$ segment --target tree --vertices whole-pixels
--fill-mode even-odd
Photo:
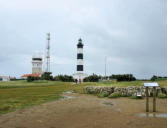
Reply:
[[[66,75],[57,75],[59,76],[55,76],[54,79],[56,81],[69,82],[74,82],[74,80],[72,76]]]
[[[131,74],[119,74],[117,75],[112,75],[108,77],[111,79],[117,79],[119,81],[135,81],[137,79]]]
[[[49,72],[44,72],[41,77],[42,80],[53,80],[53,76],[51,74],[53,73]]]
[[[156,81],[154,80],[158,79],[158,77],[154,75],[153,75],[151,79],[151,81]]]
[[[101,78],[102,77],[95,74],[94,74],[92,75],[91,75],[87,77],[82,81],[86,82],[98,82]]]

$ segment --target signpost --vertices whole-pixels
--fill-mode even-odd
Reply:
[[[156,112],[156,87],[160,86],[157,84],[159,83],[144,83],[144,87],[146,87],[146,112],[149,112],[149,96],[148,89],[149,87],[153,87],[153,112]]]

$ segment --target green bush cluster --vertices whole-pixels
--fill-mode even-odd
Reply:
[[[94,74],[92,75],[91,75],[85,78],[84,81],[85,82],[98,82],[101,78],[102,77],[95,74]]]
[[[162,93],[159,93],[157,97],[160,98],[167,98],[167,95]]]
[[[143,99],[143,97],[133,96],[131,96],[130,99]]]
[[[55,81],[70,82],[74,82],[74,80],[72,76],[66,75],[61,75],[55,76],[53,79],[53,75],[52,77],[51,72],[46,72],[42,74],[41,77],[33,77],[29,76],[27,79],[27,82],[31,82],[37,80],[46,80]]]
[[[137,79],[131,74],[119,74],[117,75],[112,75],[108,77],[111,79],[117,79],[117,81],[135,81]]]
[[[109,95],[109,93],[107,92],[103,92],[97,95],[100,99],[101,98],[108,97]]]
[[[91,75],[85,78],[84,81],[87,82],[98,82],[100,80],[109,80],[116,79],[118,81],[134,81],[137,79],[131,74],[122,74],[107,76],[102,76],[94,74],[92,75]]]
[[[32,82],[36,80],[40,80],[40,77],[36,77],[28,76],[27,81],[28,82]]]
[[[51,74],[53,73],[49,72],[44,72],[41,77],[42,80],[53,80],[53,76]]]
[[[74,82],[74,80],[72,76],[66,75],[57,75],[59,76],[55,76],[54,79],[56,81],[69,82]]]
[[[167,76],[159,76],[153,75],[151,79],[151,81],[163,80],[167,80]]]
[[[118,92],[115,92],[111,94],[107,97],[110,98],[117,98],[121,96],[122,95]]]

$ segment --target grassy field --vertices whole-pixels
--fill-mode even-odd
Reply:
[[[75,85],[71,85],[74,83],[59,82],[47,81],[38,81],[29,83],[25,81],[18,81],[16,82],[0,82],[0,114],[1,114],[13,111],[17,109],[22,109],[22,108],[34,105],[36,105],[49,101],[57,100],[57,99],[61,98],[60,95],[63,92],[67,90],[73,90],[79,93],[82,93],[83,88],[84,84],[79,86]]]
[[[59,100],[58,99],[62,97],[60,96],[64,91],[68,90],[72,90],[78,93],[83,93],[83,90],[84,86],[92,85],[99,86],[143,86],[144,81],[124,82],[119,82],[115,84],[111,83],[112,82],[96,83],[84,83],[80,85],[76,85],[72,83],[66,82],[45,81],[25,82],[27,81],[11,81],[9,82],[0,82],[0,114],[3,114],[9,112],[17,110],[15,109],[20,109],[34,105],[38,105],[49,101]],[[161,85],[159,86],[167,86],[167,80],[161,80],[163,81],[159,81],[157,82]]]

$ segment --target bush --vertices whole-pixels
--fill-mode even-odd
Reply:
[[[95,74],[94,74],[92,75],[91,75],[85,78],[84,81],[85,82],[98,82],[101,78],[102,77]]]
[[[42,80],[53,80],[53,76],[51,74],[53,73],[49,72],[44,72],[41,77]]]
[[[37,77],[28,76],[27,78],[27,82],[32,82],[36,80],[39,80],[41,78]]]
[[[167,95],[162,93],[159,93],[157,97],[160,98],[167,98]]]
[[[118,92],[115,92],[111,94],[107,97],[110,98],[117,98],[121,96],[122,95]]]
[[[134,96],[130,96],[130,99],[143,99],[143,97]]]
[[[97,95],[100,99],[101,98],[108,97],[109,95],[109,93],[107,92],[103,92]]]
[[[131,74],[120,74],[118,75],[112,75],[108,77],[111,79],[117,79],[117,81],[135,81],[137,79]]]
[[[158,79],[158,77],[154,75],[153,75],[151,79],[151,81],[156,81],[154,80]]]
[[[59,76],[55,76],[54,79],[56,81],[69,82],[74,82],[74,80],[72,76],[64,75],[57,75]]]

